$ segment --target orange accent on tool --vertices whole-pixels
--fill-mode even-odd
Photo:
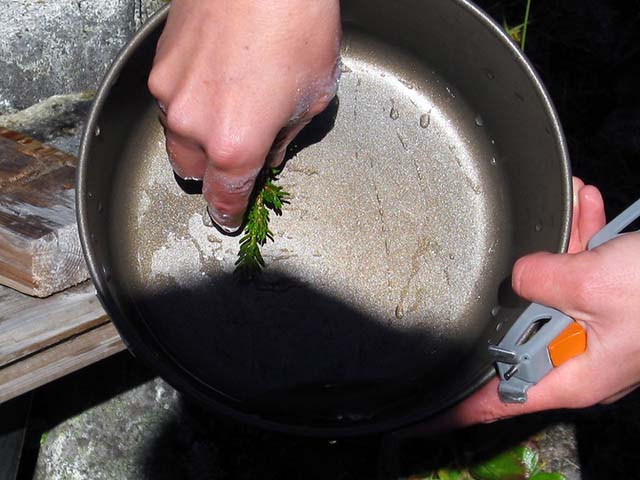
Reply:
[[[551,360],[555,368],[568,360],[582,353],[586,350],[586,332],[583,327],[574,321],[549,344],[548,349]]]

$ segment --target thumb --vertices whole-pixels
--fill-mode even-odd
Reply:
[[[543,252],[533,254],[523,257],[516,262],[513,269],[512,284],[514,291],[520,296],[531,301],[555,308],[569,315],[574,314],[577,304],[582,300],[580,296],[584,289],[584,281],[591,269],[594,252],[586,251],[578,254],[555,254]]]

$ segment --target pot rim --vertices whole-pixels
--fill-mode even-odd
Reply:
[[[76,178],[76,213],[81,244],[90,274],[95,286],[99,300],[112,319],[128,349],[141,358],[171,384],[186,392],[199,403],[237,420],[243,421],[268,430],[305,436],[336,438],[350,437],[378,433],[406,427],[424,421],[430,417],[418,408],[403,416],[398,415],[387,419],[378,419],[364,424],[324,427],[289,424],[267,419],[238,410],[216,399],[212,399],[183,379],[176,368],[159,359],[156,352],[139,339],[114,300],[108,286],[108,280],[95,261],[95,252],[91,243],[88,218],[87,177],[89,154],[102,109],[121,72],[135,51],[166,19],[170,7],[168,3],[151,17],[121,50],[106,74],[97,92],[83,132]],[[563,131],[551,99],[538,74],[523,53],[492,18],[469,0],[450,0],[465,10],[496,36],[498,41],[507,47],[519,66],[524,69],[534,88],[550,121],[551,133],[558,145],[563,179],[563,205],[565,213],[561,221],[559,251],[564,252],[568,245],[572,211],[572,185],[568,151]],[[490,367],[471,378],[465,388],[461,388],[457,394],[443,400],[443,411],[473,393],[495,375],[494,368]],[[129,345],[130,340],[136,345]]]

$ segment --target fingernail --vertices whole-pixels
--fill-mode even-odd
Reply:
[[[519,293],[521,288],[522,278],[521,269],[522,259],[518,259],[515,263],[513,268],[512,275],[512,289],[517,293]]]
[[[572,187],[573,193],[573,207],[576,208],[579,204],[579,187],[577,181],[574,179],[572,183],[573,189]]]
[[[211,219],[223,232],[228,233],[236,233],[241,226],[242,222],[242,217],[238,217],[227,213],[220,212],[216,209],[208,205],[207,211]]]

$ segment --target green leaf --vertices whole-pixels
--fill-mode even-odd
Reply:
[[[532,480],[566,480],[565,476],[559,473],[538,472],[529,479]]]
[[[436,472],[432,472],[428,474],[417,475],[413,475],[407,478],[407,480],[473,480],[469,473],[465,470],[453,470],[445,468],[439,470]]]
[[[444,469],[440,469],[437,473],[438,480],[472,480],[472,478],[467,471],[463,471]]]
[[[538,465],[538,452],[527,446],[518,446],[508,450],[485,462],[470,469],[471,476],[477,480],[528,480],[536,470]]]

